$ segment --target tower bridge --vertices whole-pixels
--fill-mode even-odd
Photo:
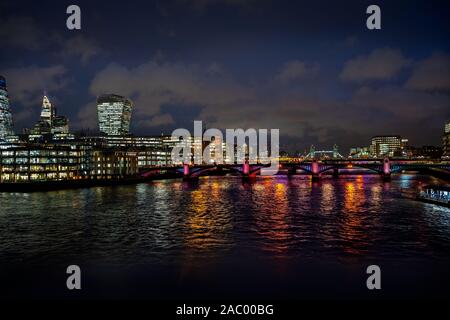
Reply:
[[[344,156],[341,155],[338,150],[338,146],[334,143],[333,150],[316,150],[314,145],[311,146],[310,149],[309,153],[305,156],[305,159],[313,160],[316,159],[344,159]]]

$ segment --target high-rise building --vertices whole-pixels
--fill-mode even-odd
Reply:
[[[41,135],[42,134],[50,134],[51,132],[52,122],[54,114],[54,109],[52,104],[46,94],[45,92],[42,101],[40,117],[40,119],[34,126],[32,130],[32,133]]]
[[[49,126],[50,128],[52,125],[52,121],[55,115],[55,110],[52,104],[49,100],[47,96],[47,95],[44,94],[43,99],[41,113],[40,118],[41,116],[41,121],[46,122]]]
[[[0,140],[5,139],[9,135],[13,135],[13,129],[12,116],[10,108],[8,93],[5,78],[2,76],[0,76]]]
[[[394,135],[388,135],[384,136],[376,136],[372,137],[370,149],[372,156],[379,157],[386,157],[401,156],[402,144],[402,140],[400,136]]]
[[[100,132],[107,135],[125,135],[129,134],[129,130],[132,110],[133,106],[132,101],[122,96],[111,94],[99,96],[97,100],[97,107],[98,123]]]
[[[69,124],[67,118],[63,116],[56,116],[56,108],[50,101],[46,94],[44,94],[41,109],[40,120],[36,123],[30,133],[37,135],[56,134],[65,134],[69,133]]]
[[[63,116],[55,116],[52,120],[52,124],[51,133],[54,134],[65,134],[69,133],[69,122],[67,118]]]
[[[450,157],[450,121],[445,124],[445,126],[443,138],[443,156],[446,157]]]

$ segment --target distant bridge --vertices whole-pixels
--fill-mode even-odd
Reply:
[[[280,161],[278,174],[284,174],[291,175],[300,174],[312,176],[312,180],[319,180],[323,174],[330,172],[333,176],[337,177],[343,170],[350,171],[357,169],[362,169],[369,170],[382,176],[384,180],[389,180],[392,173],[399,173],[405,171],[418,171],[428,173],[435,171],[440,172],[450,177],[450,161],[433,162],[421,160],[391,160],[387,158],[385,159],[369,159],[365,160],[347,159],[337,159],[320,161],[316,160],[309,161]],[[185,164],[181,166],[153,167],[142,167],[140,174],[142,178],[147,179],[160,176],[181,177],[186,180],[198,179],[200,176],[213,175],[237,174],[246,179],[254,178],[261,173],[261,170],[271,165],[243,163],[245,164],[222,164],[200,165],[191,165]]]
[[[316,150],[318,151],[312,150],[314,151],[310,151],[305,157],[307,159],[321,159],[325,158],[338,159],[344,159],[344,155],[343,157],[337,150]]]
[[[311,146],[310,151],[305,157],[305,159],[311,159],[309,160],[320,159],[344,159],[344,155],[343,157],[338,151],[338,147],[336,144],[333,146],[333,150],[315,150],[315,146]]]

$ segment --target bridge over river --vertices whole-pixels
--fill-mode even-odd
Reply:
[[[145,179],[150,179],[164,176],[177,177],[181,177],[185,180],[193,180],[197,179],[201,176],[235,174],[240,175],[245,180],[252,179],[261,174],[262,170],[269,174],[284,174],[290,176],[299,174],[304,175],[310,175],[313,180],[320,180],[321,176],[331,174],[336,177],[343,173],[362,172],[379,174],[385,180],[389,180],[393,173],[411,172],[412,171],[444,177],[450,177],[450,161],[444,161],[416,160],[392,159],[386,158],[384,159],[337,159],[320,161],[316,160],[299,161],[293,160],[283,161],[279,162],[278,169],[270,171],[270,164],[250,163],[246,162],[242,164],[226,164],[194,165],[186,164],[178,166],[150,167],[143,167],[140,172],[140,176]]]

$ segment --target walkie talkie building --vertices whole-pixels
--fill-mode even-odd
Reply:
[[[4,139],[7,136],[13,134],[13,129],[12,116],[10,108],[8,93],[6,85],[6,81],[4,77],[0,75],[0,140]]]
[[[107,135],[127,135],[129,132],[130,123],[133,104],[130,99],[117,95],[109,94],[98,97],[97,102],[98,123],[100,132]]]

